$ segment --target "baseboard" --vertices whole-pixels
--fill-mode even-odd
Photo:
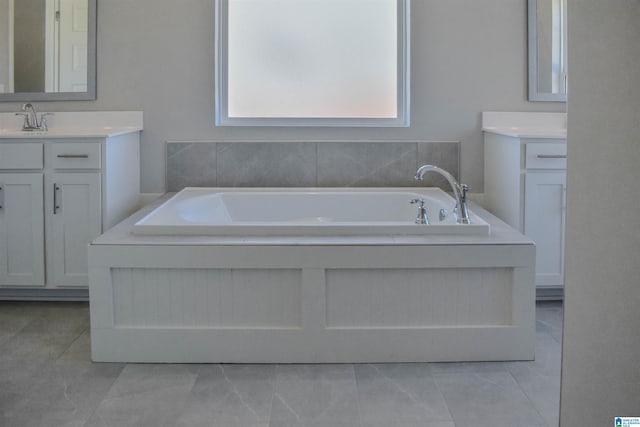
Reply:
[[[564,291],[563,287],[536,287],[536,301],[551,301],[558,300],[562,301],[564,298]]]
[[[5,288],[0,288],[0,300],[12,300],[35,301],[89,301],[89,293],[88,289],[41,289]]]

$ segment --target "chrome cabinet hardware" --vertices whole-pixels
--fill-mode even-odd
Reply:
[[[57,157],[58,158],[78,159],[85,159],[89,158],[89,155],[87,154],[58,154]]]
[[[0,209],[3,209],[4,203],[4,197],[3,186],[4,185],[0,184]]]
[[[57,214],[57,212],[60,208],[60,206],[58,204],[57,193],[60,189],[60,188],[55,182],[53,185],[53,214]]]
[[[537,158],[544,159],[566,159],[567,157],[567,155],[563,155],[559,154],[556,155],[552,154],[539,154],[538,153]]]

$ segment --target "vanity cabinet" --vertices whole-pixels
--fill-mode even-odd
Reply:
[[[22,173],[0,172],[0,281],[1,285],[20,286],[44,286],[45,280],[44,255],[43,177],[43,173]]]
[[[139,132],[131,132],[102,138],[64,138],[40,139],[36,142],[29,140],[0,140],[0,291],[0,297],[21,297],[55,296],[56,291],[64,290],[68,296],[82,297],[87,294],[88,277],[87,248],[92,240],[137,209],[139,201]]]
[[[45,205],[48,211],[45,215],[45,221],[47,233],[46,243],[48,279],[56,286],[88,286],[87,255],[87,246],[91,241],[102,233],[100,172],[55,172],[48,175],[46,179]]]
[[[561,297],[564,280],[564,259],[566,204],[566,140],[557,138],[533,138],[517,137],[485,132],[485,185],[484,204],[487,209],[530,238],[536,243],[536,283],[538,299]]]

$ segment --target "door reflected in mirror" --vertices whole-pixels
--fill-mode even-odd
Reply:
[[[529,42],[529,101],[566,101],[567,89],[567,33],[566,29],[567,17],[567,0],[529,0],[528,11],[529,15],[528,22],[529,28],[528,32]]]
[[[34,100],[95,99],[95,0],[0,0],[0,22],[8,22],[7,26],[0,27],[0,100]]]

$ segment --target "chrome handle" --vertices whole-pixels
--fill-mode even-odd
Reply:
[[[55,182],[53,185],[53,214],[55,215],[60,207],[58,204],[57,196],[57,192],[61,189],[60,188]]]
[[[59,158],[78,159],[85,159],[89,158],[89,155],[87,154],[58,154],[57,157]]]
[[[410,204],[418,204],[419,202],[418,212],[417,216],[414,222],[417,224],[429,224],[429,220],[428,218],[426,209],[424,205],[425,201],[421,198],[415,198],[417,199],[412,199],[410,200]]]
[[[23,116],[23,123],[22,130],[26,130],[30,128],[31,126],[31,124],[29,118],[29,114],[24,112],[18,112],[20,113],[15,113],[16,116]]]
[[[51,116],[55,114],[53,113],[48,112],[46,113],[41,113],[40,120],[40,126],[41,130],[46,131],[48,131],[48,127],[46,118],[48,117],[46,116]]]
[[[0,210],[3,209],[4,203],[4,197],[3,186],[4,185],[0,184]]]
[[[567,157],[567,155],[559,155],[543,154],[539,154],[538,153],[537,158],[544,159],[566,159]]]

